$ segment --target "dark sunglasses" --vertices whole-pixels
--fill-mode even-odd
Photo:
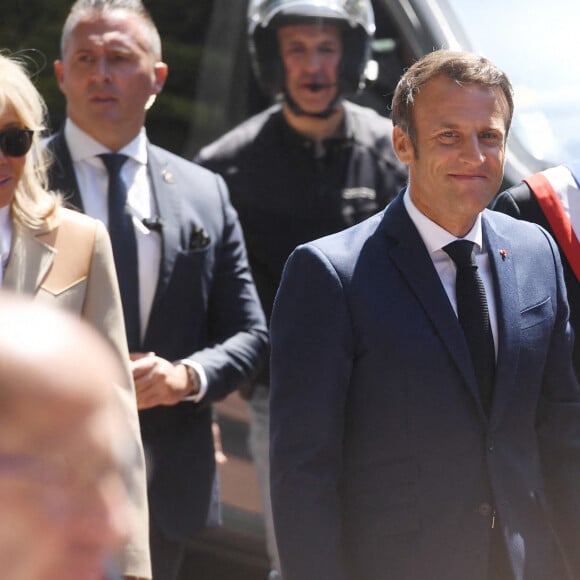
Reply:
[[[23,157],[30,149],[34,132],[32,130],[26,129],[13,128],[0,132],[0,149],[4,155],[12,157]]]

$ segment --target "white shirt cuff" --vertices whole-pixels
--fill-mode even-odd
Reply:
[[[200,389],[198,393],[186,396],[181,400],[197,403],[201,401],[207,392],[208,384],[207,376],[202,366],[198,363],[194,361],[184,359],[179,361],[180,363],[193,369],[198,375],[200,382]]]

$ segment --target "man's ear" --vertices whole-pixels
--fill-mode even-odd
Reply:
[[[157,95],[161,92],[163,88],[168,75],[168,65],[165,63],[160,61],[155,63],[154,68],[154,83],[152,88],[152,92],[147,101],[145,105],[145,111],[149,110],[155,102]]]
[[[408,134],[399,126],[395,126],[393,130],[393,144],[395,153],[401,162],[405,164],[409,164],[415,155],[414,147]]]
[[[56,60],[53,65],[53,69],[54,71],[55,77],[60,88],[61,86],[62,88],[63,76],[64,76],[63,65],[62,61],[58,60]]]
[[[160,62],[155,63],[154,68],[155,79],[154,88],[154,94],[159,94],[163,88],[168,75],[168,67],[166,63],[160,61]]]

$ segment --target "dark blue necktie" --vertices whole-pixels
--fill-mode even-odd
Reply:
[[[478,383],[482,403],[488,414],[491,407],[495,369],[495,351],[484,285],[478,271],[473,252],[474,243],[467,240],[458,240],[447,245],[443,249],[452,259],[455,263],[457,268],[456,281],[456,294],[458,318],[468,345]]]
[[[128,345],[131,352],[140,351],[140,322],[137,244],[131,214],[127,205],[127,188],[121,177],[121,169],[128,157],[121,154],[102,154],[101,157],[109,175],[108,196],[108,214],[109,232],[112,244],[115,264],[122,301]]]

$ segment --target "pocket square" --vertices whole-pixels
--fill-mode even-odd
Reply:
[[[210,244],[210,238],[204,229],[200,227],[194,229],[191,235],[189,242],[189,249],[192,250],[202,249],[206,247]]]

